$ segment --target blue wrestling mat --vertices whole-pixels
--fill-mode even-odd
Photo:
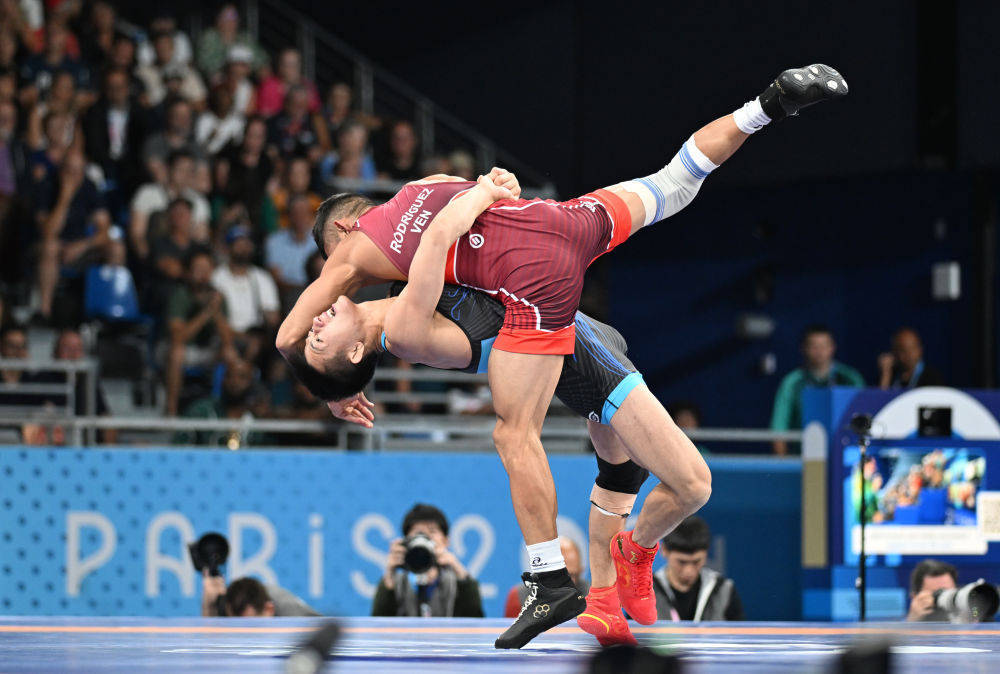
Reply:
[[[319,619],[191,619],[0,617],[0,672],[188,671],[217,672],[280,672],[286,656],[323,621]],[[642,643],[681,654],[688,672],[824,672],[847,645],[870,639],[888,639],[894,646],[896,672],[1000,672],[1000,629],[999,625],[778,623],[712,623],[684,626],[662,623],[634,630]],[[570,622],[543,635],[519,651],[498,651],[493,648],[494,639],[510,622],[506,620],[353,618],[340,621],[345,631],[326,670],[333,672],[532,672],[556,674],[584,672],[589,657],[598,649],[595,641]]]

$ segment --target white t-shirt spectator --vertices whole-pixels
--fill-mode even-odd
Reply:
[[[172,58],[169,65],[176,65],[180,66],[189,65],[193,56],[193,49],[190,41],[187,35],[183,32],[179,30],[174,33],[173,38],[174,46]],[[137,61],[140,66],[154,65],[156,60],[155,51],[152,44],[152,40],[147,39],[140,44],[137,51]]]
[[[242,140],[245,123],[243,116],[233,114],[221,119],[209,110],[200,115],[195,127],[195,137],[197,142],[205,147],[210,155],[214,155],[231,143],[237,146]]]
[[[304,285],[307,281],[305,266],[307,259],[316,250],[314,241],[308,235],[300,242],[294,239],[290,231],[286,229],[272,233],[266,240],[265,255],[266,263],[269,268],[277,267],[284,281],[295,284]]]
[[[224,296],[230,325],[236,332],[245,332],[251,328],[264,326],[264,312],[277,312],[281,309],[277,287],[272,277],[264,270],[255,266],[250,266],[245,274],[234,275],[227,264],[216,269],[212,277],[213,286]]]
[[[131,211],[140,212],[148,216],[152,214],[166,209],[171,199],[167,189],[159,183],[146,183],[137,190],[130,205]],[[193,189],[186,188],[181,195],[192,204],[192,220],[196,230],[207,229],[211,215],[210,207],[206,198]]]

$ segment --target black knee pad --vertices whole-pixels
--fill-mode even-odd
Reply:
[[[595,483],[603,489],[614,492],[630,494],[637,494],[649,475],[647,470],[630,460],[620,464],[612,464],[596,456],[599,470]]]

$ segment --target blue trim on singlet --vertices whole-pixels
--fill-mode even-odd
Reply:
[[[449,312],[453,321],[461,321],[461,313],[456,314],[456,311],[462,303],[468,296],[468,289],[461,289],[462,295]],[[452,292],[450,296],[453,297],[460,291],[456,289],[456,290]]]
[[[481,351],[479,363],[476,372],[479,373],[486,373],[488,370],[488,362],[492,347],[496,337],[491,337],[491,338],[480,341],[480,347]]]
[[[696,179],[705,179],[709,174],[703,170],[696,164],[687,148],[687,142],[684,143],[679,153],[680,158],[685,167]]]
[[[583,338],[578,341],[598,363],[610,371],[622,374],[627,374],[631,371],[623,365],[601,342],[593,327],[588,324],[579,311],[576,316],[576,325]]]
[[[382,330],[380,340],[381,346],[384,352],[389,353],[390,353],[387,347],[386,342],[386,333]]]
[[[601,423],[606,425],[610,424],[613,417],[621,405],[634,388],[644,382],[641,373],[637,372],[632,372],[620,382],[612,392],[608,396],[602,408]]]

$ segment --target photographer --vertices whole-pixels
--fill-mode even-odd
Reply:
[[[372,616],[443,617],[484,617],[478,583],[448,548],[448,523],[443,513],[434,506],[418,503],[405,515],[402,526],[404,538],[394,540],[391,545],[384,574],[376,590],[372,607]]]
[[[275,585],[266,586],[257,579],[246,577],[235,580],[227,588],[223,576],[212,576],[206,569],[203,573],[202,617],[313,617],[321,615],[297,596],[285,589]]]
[[[209,532],[187,546],[192,564],[197,572],[202,573],[202,590],[201,615],[205,617],[309,617],[321,615],[296,595],[277,585],[266,586],[254,578],[244,577],[233,581],[227,588],[221,569],[229,557],[229,544],[225,537],[215,532]]]
[[[925,559],[918,564],[911,573],[910,582],[910,606],[906,619],[908,621],[929,621],[946,622],[950,619],[946,612],[936,607],[934,593],[939,590],[954,589],[958,587],[957,583],[958,577],[956,568],[950,564],[932,559]]]

